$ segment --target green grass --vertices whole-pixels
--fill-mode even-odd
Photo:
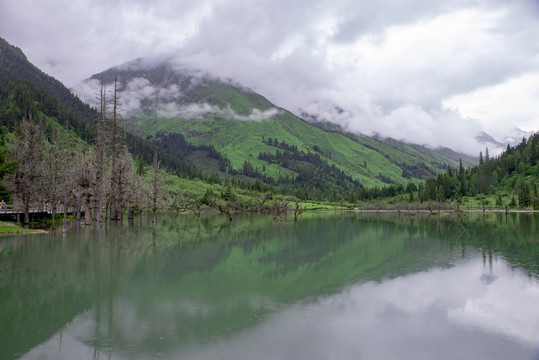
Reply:
[[[144,132],[154,135],[160,131],[181,133],[193,144],[210,144],[227,157],[235,169],[240,169],[245,161],[249,161],[253,166],[261,171],[265,167],[266,174],[275,178],[281,175],[295,176],[294,172],[276,165],[258,159],[258,155],[263,152],[274,153],[278,149],[264,143],[263,139],[277,139],[296,146],[302,151],[314,153],[314,145],[318,146],[323,151],[322,158],[361,182],[366,187],[382,186],[387,185],[376,177],[380,174],[390,178],[397,183],[405,184],[411,181],[418,183],[421,179],[407,179],[402,177],[402,168],[397,165],[402,163],[411,164],[422,162],[435,169],[432,163],[446,161],[456,168],[457,164],[438,155],[430,156],[417,153],[411,147],[406,150],[413,155],[403,155],[401,149],[396,149],[379,142],[378,150],[374,150],[339,133],[326,132],[313,126],[286,113],[260,122],[207,118],[194,120],[176,119],[160,119],[151,126],[143,125]]]
[[[14,223],[0,221],[0,234],[19,234],[38,233],[42,233],[45,232],[41,230],[29,229],[24,228]]]
[[[424,163],[432,173],[442,170],[443,164],[448,164],[454,168],[458,167],[458,155],[446,149],[436,151],[425,147],[405,144],[394,140],[381,140],[364,136],[346,133],[335,125],[327,124],[314,125],[299,118],[284,109],[279,109],[280,113],[267,120],[259,121],[244,121],[231,119],[218,114],[208,114],[198,119],[172,118],[158,118],[152,113],[141,116],[133,122],[134,131],[140,134],[154,136],[158,133],[182,133],[190,143],[212,145],[230,160],[234,169],[241,169],[245,161],[249,161],[253,166],[261,171],[265,167],[266,175],[276,178],[282,175],[293,177],[295,173],[278,165],[259,160],[258,155],[263,152],[274,153],[277,149],[264,143],[262,139],[275,139],[297,146],[299,150],[314,153],[314,146],[318,146],[322,151],[321,157],[328,162],[360,182],[366,187],[383,186],[388,185],[379,178],[380,174],[398,184],[419,183],[423,179],[403,177],[403,167]],[[230,109],[240,116],[250,115],[255,108],[261,111],[276,107],[260,95],[230,84],[214,80],[205,80],[203,84],[199,85],[192,89],[183,89],[185,93],[178,106],[195,103],[216,106],[224,110]],[[199,158],[195,162],[201,165],[202,171],[214,172],[215,167]],[[473,164],[473,159],[463,156],[464,165]]]

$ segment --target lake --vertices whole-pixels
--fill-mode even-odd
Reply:
[[[331,213],[302,215],[297,223],[256,216],[237,217],[231,225],[223,216],[202,217],[199,226],[193,217],[161,217],[154,228],[148,219],[112,226],[81,226],[74,222],[67,234],[0,237],[0,359],[11,359],[413,359],[539,359],[539,213],[470,213],[458,215]]]

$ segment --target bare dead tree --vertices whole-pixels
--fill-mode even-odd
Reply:
[[[127,199],[126,206],[128,210],[128,219],[134,219],[134,212],[138,210],[138,211],[142,212],[147,194],[146,190],[144,186],[142,178],[138,176],[134,168],[129,173],[128,184],[128,188],[131,189],[128,193]]]
[[[290,209],[288,205],[290,201],[286,200],[281,200],[273,202],[273,203],[269,208],[270,213],[274,216],[274,220],[281,220],[286,217]]]
[[[222,202],[216,195],[209,195],[211,196],[206,196],[204,200],[210,206],[219,211],[219,213],[226,214],[230,224],[233,220],[234,208],[231,202],[226,201]]]
[[[69,159],[69,140],[68,131],[69,125],[66,118],[65,133],[65,137],[64,160],[64,178],[67,182],[68,177]],[[64,234],[67,230],[67,211],[69,196],[69,189],[66,187],[64,187],[63,192],[63,220],[62,229]]]
[[[117,79],[115,79],[113,97],[113,111],[111,119],[109,139],[110,145],[111,166],[110,187],[109,201],[110,205],[110,216],[111,220],[121,220],[124,212],[123,203],[123,195],[126,190],[124,187],[124,181],[122,177],[124,169],[118,158],[125,153],[125,146],[123,142],[123,129],[121,124],[121,120],[119,116],[119,103],[117,83]]]
[[[305,210],[306,209],[300,206],[298,201],[295,202],[294,215],[294,223],[297,223],[298,218]]]
[[[29,214],[31,202],[37,199],[39,190],[41,186],[42,174],[43,151],[46,140],[42,128],[30,118],[25,117],[16,132],[9,157],[11,161],[17,161],[15,174],[6,175],[6,187],[14,194],[16,202],[20,202],[24,211],[24,217],[23,224],[29,225]]]
[[[106,84],[102,81],[101,81],[99,97],[100,107],[97,134],[97,142],[95,145],[95,152],[94,165],[96,170],[95,193],[95,199],[96,203],[95,208],[95,221],[102,222],[102,211],[104,200],[105,154],[105,131],[107,106],[106,97]]]
[[[166,206],[166,194],[168,194],[168,190],[166,184],[166,174],[161,168],[156,153],[154,153],[153,166],[152,172],[149,181],[148,185],[149,189],[148,194],[150,202],[150,206],[152,211],[152,222],[155,223],[157,211],[160,210]]]
[[[55,230],[55,218],[57,210],[57,206],[61,198],[62,193],[67,185],[67,179],[62,176],[62,148],[60,145],[60,135],[55,132],[51,138],[52,142],[45,153],[43,165],[43,185],[42,190],[43,196],[46,202],[50,203],[50,206],[52,218],[52,229]]]
[[[180,202],[183,210],[187,210],[192,212],[196,217],[198,227],[200,231],[200,218],[202,211],[202,206],[204,202],[203,197],[198,197],[192,194],[187,192],[181,197]]]
[[[256,198],[254,199],[256,200],[258,204],[251,210],[254,212],[258,212],[263,213],[266,215],[271,211],[269,207],[266,203],[270,200],[273,200],[273,194],[268,192],[262,199]]]
[[[74,184],[73,193],[77,199],[77,211],[79,211],[78,206],[82,203],[84,214],[84,224],[89,225],[91,220],[90,211],[94,185],[95,179],[95,169],[90,164],[90,158],[93,157],[93,154],[90,155],[85,153],[78,153],[76,157],[75,163],[72,169],[72,177]]]

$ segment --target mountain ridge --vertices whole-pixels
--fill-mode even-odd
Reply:
[[[230,80],[224,81],[207,73],[176,65],[140,60],[108,69],[86,80],[86,84],[94,84],[102,79],[109,81],[117,77],[121,96],[130,100],[126,105],[127,120],[131,131],[153,140],[171,133],[180,133],[189,141],[197,145],[210,144],[230,160],[233,169],[241,169],[247,161],[255,168],[273,178],[284,175],[299,176],[297,171],[261,159],[264,153],[275,155],[276,149],[267,143],[268,138],[291,145],[306,153],[318,153],[322,160],[338,168],[367,187],[418,182],[432,176],[449,166],[456,168],[461,157],[466,167],[474,165],[477,161],[472,157],[441,148],[437,150],[414,144],[408,144],[392,139],[378,139],[348,132],[335,124],[310,122],[297,116],[285,109],[273,104],[263,96]]]

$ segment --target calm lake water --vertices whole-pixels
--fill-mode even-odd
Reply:
[[[391,214],[330,213],[317,215],[303,214],[298,223],[254,217],[236,218],[230,227],[223,217],[202,218],[199,229],[191,216],[177,219],[161,218],[155,229],[146,221],[103,228],[74,226],[67,235],[0,237],[0,359],[340,359],[538,359],[539,339],[539,214],[468,214],[460,223],[455,214],[438,216]]]

